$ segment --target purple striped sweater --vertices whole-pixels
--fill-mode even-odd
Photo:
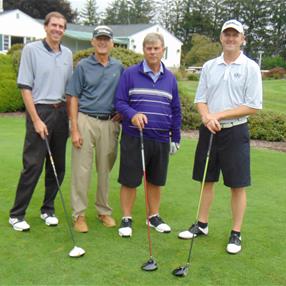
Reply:
[[[154,83],[150,76],[143,71],[143,66],[142,62],[127,69],[126,69],[122,75],[116,92],[115,103],[116,110],[123,115],[123,120],[122,124],[124,132],[132,136],[139,137],[139,131],[131,122],[132,117],[138,112],[143,113],[148,117],[148,124],[145,125],[144,132],[144,137],[161,142],[168,142],[170,141],[180,143],[181,114],[180,99],[179,99],[177,83],[173,74],[163,65],[164,73],[160,75],[159,79]]]

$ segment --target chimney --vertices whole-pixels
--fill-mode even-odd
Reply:
[[[0,13],[3,12],[3,0],[0,0]]]

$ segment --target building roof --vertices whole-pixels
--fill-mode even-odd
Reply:
[[[141,31],[151,27],[155,25],[156,24],[130,24],[126,25],[108,25],[113,31],[114,37],[121,37],[126,38]],[[77,31],[86,32],[92,32],[94,28],[94,26],[87,26],[76,24],[68,23],[67,26],[67,30]]]

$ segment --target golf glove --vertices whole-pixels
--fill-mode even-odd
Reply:
[[[180,144],[175,142],[171,142],[170,145],[170,150],[169,154],[172,155],[173,155],[179,150],[180,146]]]

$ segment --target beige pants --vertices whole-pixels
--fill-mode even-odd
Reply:
[[[72,168],[71,191],[71,203],[73,211],[73,216],[83,215],[88,205],[88,192],[90,183],[93,160],[95,150],[97,178],[97,188],[95,206],[98,214],[104,214],[111,215],[112,209],[108,204],[109,182],[109,174],[116,160],[118,140],[120,129],[119,123],[111,120],[101,120],[90,117],[82,113],[78,113],[78,125],[79,131],[83,139],[83,146],[79,149],[72,147],[72,160],[71,164]]]

